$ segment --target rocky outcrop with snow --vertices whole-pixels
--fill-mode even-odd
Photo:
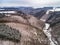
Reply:
[[[60,9],[54,9],[56,10],[51,10],[48,14],[49,18],[47,18],[46,23],[49,23],[50,24],[50,28],[48,30],[52,29],[51,30],[50,32],[51,32],[53,42],[55,42],[55,45],[60,45]]]

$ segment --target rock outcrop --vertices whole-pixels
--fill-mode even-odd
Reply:
[[[50,24],[51,32],[53,39],[54,37],[53,41],[56,40],[58,44],[56,45],[60,45],[60,11],[54,11],[56,12],[52,12],[49,14],[50,16],[47,20],[46,22]]]
[[[50,28],[52,28],[51,35],[52,33],[52,38],[53,36],[56,41],[57,41],[58,45],[60,45],[60,23],[58,23]]]

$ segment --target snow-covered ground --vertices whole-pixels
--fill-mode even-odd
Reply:
[[[56,42],[52,36],[50,30],[51,32],[51,27],[48,31],[48,29],[50,25],[51,24],[45,23],[45,26],[43,30],[46,35],[48,38],[50,42],[50,45],[58,45],[57,42],[57,40]]]

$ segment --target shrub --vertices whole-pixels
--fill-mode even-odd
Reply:
[[[19,31],[10,27],[9,26],[2,23],[0,23],[0,37],[1,39],[5,39],[15,41],[20,41],[20,39],[21,35]]]

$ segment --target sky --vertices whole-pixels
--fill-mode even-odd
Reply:
[[[5,6],[6,8],[6,6],[11,7],[21,6],[30,7],[38,8],[41,7],[51,7],[51,6],[55,7],[59,7],[60,5],[60,0],[0,0],[0,6],[3,7]]]

